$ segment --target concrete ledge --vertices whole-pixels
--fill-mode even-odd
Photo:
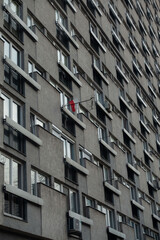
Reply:
[[[66,107],[62,107],[63,111],[70,117],[79,125],[84,129],[86,129],[86,125],[80,120],[72,113],[71,114],[71,110],[70,112]]]
[[[109,81],[107,79],[100,70],[94,63],[93,65],[94,69],[96,70],[103,79],[107,85],[109,85]]]
[[[68,73],[77,84],[81,87],[82,85],[81,81],[66,67],[62,62],[58,62],[59,65]]]
[[[6,4],[4,6],[5,8],[17,22],[23,27],[28,34],[32,37],[34,41],[38,41],[38,38],[36,34],[19,18],[19,16],[14,13],[10,7]]]
[[[150,131],[147,127],[145,123],[141,120],[140,121],[140,122],[146,130],[148,133],[149,135],[150,133]]]
[[[112,36],[113,34],[121,46],[124,51],[125,47],[121,41],[121,40],[117,33],[112,29]]]
[[[142,73],[139,68],[139,66],[135,63],[134,59],[132,62],[135,67],[142,78]]]
[[[108,228],[108,232],[112,234],[117,236],[118,237],[124,239],[126,239],[126,235],[125,234],[121,232],[116,230],[116,229],[109,227]]]
[[[117,195],[120,196],[121,195],[121,191],[116,188],[112,185],[105,181],[104,184],[104,186],[108,188],[112,191]]]
[[[5,59],[6,63],[7,63],[16,71],[29,82],[32,86],[38,90],[41,90],[41,86],[32,78],[23,70],[19,67],[10,59],[6,56],[5,55]]]
[[[106,53],[106,49],[105,48],[100,41],[93,31],[90,29],[90,31],[92,35],[96,40],[100,46],[102,50]]]
[[[148,87],[151,91],[153,94],[156,99],[157,97],[157,95],[154,90],[152,86],[148,85]]]
[[[157,215],[153,213],[152,215],[153,217],[154,218],[158,221],[160,222],[160,217]]]
[[[156,121],[159,126],[160,126],[160,122],[157,118],[157,117],[153,115],[154,120]]]
[[[147,150],[145,149],[144,148],[144,153],[149,157],[152,162],[154,162],[154,160]]]
[[[60,22],[59,20],[55,22],[57,23],[57,25],[62,29],[69,38],[76,48],[78,49],[79,47],[78,43],[77,43],[68,31]]]
[[[69,216],[73,218],[75,218],[84,223],[91,226],[92,224],[93,226],[93,220],[85,217],[70,210],[69,211]]]
[[[127,17],[134,30],[136,31],[136,27],[133,22],[129,14],[127,13],[126,12],[126,17]]]
[[[138,47],[137,47],[135,42],[134,41],[130,35],[129,37],[130,42],[131,41],[134,46],[135,50],[136,48],[137,53],[139,53],[139,51]]]
[[[96,101],[97,105],[103,110],[108,117],[112,120],[113,118],[112,114],[108,112],[102,104],[98,101]]]
[[[101,144],[103,144],[115,157],[117,154],[117,152],[108,144],[102,139],[99,140]]]
[[[43,199],[33,195],[27,192],[13,186],[8,184],[7,183],[4,187],[6,191],[22,198],[28,201],[38,205],[43,206]]]
[[[77,11],[73,4],[72,5],[71,0],[67,0],[68,5],[72,8],[72,9],[76,14]]]
[[[129,163],[127,163],[127,166],[132,170],[139,176],[140,174],[140,172],[133,166]]]
[[[136,144],[136,141],[131,135],[125,128],[123,128],[123,132],[129,137],[134,144]]]
[[[14,121],[10,118],[6,116],[5,120],[7,124],[8,124],[15,129],[21,133],[26,137],[35,143],[40,146],[42,145],[42,140],[37,137],[25,128]]]
[[[112,12],[115,16],[120,24],[121,24],[121,20],[118,15],[117,13],[111,4],[110,3],[108,4],[110,9],[111,9]]]
[[[131,200],[132,204],[133,204],[137,207],[142,211],[144,211],[145,208],[143,206],[133,199]]]
[[[137,95],[137,96],[144,106],[146,109],[147,105],[139,94],[138,92]]]
[[[67,163],[68,163],[74,167],[78,170],[86,175],[89,175],[89,170],[82,166],[80,164],[73,160],[67,157],[65,159]]]
[[[121,69],[117,64],[116,67],[116,68],[121,75],[123,77],[127,84],[128,82],[129,84],[129,81]]]
[[[132,109],[127,102],[122,96],[118,97],[121,99],[119,100],[123,100],[122,101],[130,112],[132,113],[134,111]]]

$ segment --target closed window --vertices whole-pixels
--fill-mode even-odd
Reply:
[[[7,57],[11,59],[16,65],[20,66],[20,51],[11,43],[4,38],[2,36],[2,38],[4,42],[4,57]]]
[[[63,150],[64,158],[69,157],[67,158],[74,159],[74,147],[73,143],[72,143],[69,141],[63,138],[61,138],[61,139],[63,143]]]
[[[70,210],[74,212],[78,213],[79,209],[78,208],[78,193],[77,192],[70,189],[69,192],[69,196]]]
[[[5,184],[9,184],[19,188],[23,187],[22,186],[22,164],[21,164],[17,161],[11,158],[9,158],[3,155],[0,155],[0,163],[1,161],[4,165],[4,182]]]
[[[35,170],[31,170],[31,193],[34,195],[38,196],[40,195],[38,185],[38,183],[42,183],[46,185],[49,185],[49,177],[46,175]]]

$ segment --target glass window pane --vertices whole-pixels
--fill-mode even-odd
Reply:
[[[63,148],[64,158],[66,157],[66,139],[65,141],[62,137],[63,144]]]
[[[38,176],[37,183],[42,183],[47,184],[47,177],[43,175],[38,173]]]
[[[36,120],[36,125],[38,125],[42,127],[44,127],[44,124],[41,120],[37,119]]]
[[[74,212],[76,212],[76,192],[70,191],[70,210]]]
[[[31,62],[28,62],[28,72],[29,74],[33,72],[33,66]]]
[[[12,1],[10,6],[11,6],[12,11],[18,15],[18,4],[14,1]]]
[[[32,20],[30,16],[28,14],[27,19],[27,26],[30,27],[32,26]]]
[[[16,163],[18,162],[13,161],[12,166],[12,185],[18,187],[18,183],[19,179],[20,176],[18,176],[19,172],[20,164]]]
[[[67,143],[67,155],[70,159],[71,157],[71,145],[68,141]]]
[[[31,193],[35,195],[36,193],[36,172],[32,170],[31,171]]]
[[[9,184],[11,183],[10,168],[10,159],[9,159],[6,157],[1,155],[1,162],[5,163],[4,164],[4,183]]]
[[[17,66],[19,64],[19,60],[18,62],[19,58],[18,60],[19,54],[18,50],[13,47],[12,48],[12,52],[11,59]]]
[[[5,56],[10,57],[10,52],[9,48],[10,50],[10,46],[9,42],[4,39],[2,40],[6,41],[4,43],[4,58]]]
[[[5,119],[5,116],[8,116],[9,118],[9,102],[10,102],[8,97],[7,97],[3,94],[1,94],[2,99],[4,99],[3,108],[3,115]]]
[[[18,123],[18,114],[19,116],[18,112],[19,108],[18,103],[17,105],[14,101],[13,104],[12,112],[13,110],[12,114],[12,118],[14,121]]]

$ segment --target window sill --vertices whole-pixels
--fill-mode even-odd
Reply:
[[[154,162],[154,160],[147,150],[145,149],[144,148],[144,153],[149,157],[152,162]]]
[[[105,82],[108,86],[109,85],[109,81],[107,79],[100,70],[94,63],[93,65],[94,69],[95,69]]]
[[[147,127],[145,123],[141,120],[140,121],[140,122],[146,130],[148,133],[149,135],[150,133],[150,131]]]
[[[18,66],[10,59],[6,56],[5,57],[4,61],[7,63],[15,70],[23,77],[37,90],[41,90],[41,86],[32,78],[24,71]]]
[[[82,85],[81,81],[66,67],[62,62],[58,62],[59,65],[68,73],[75,82],[76,83],[81,87]]]
[[[137,207],[142,211],[144,211],[145,208],[143,206],[133,199],[131,200],[132,204],[133,204]]]
[[[16,219],[17,220],[24,221],[24,219],[20,217],[15,216],[11,214],[5,213],[4,211],[3,215],[4,213],[4,216]]]
[[[72,166],[74,167],[78,170],[86,175],[89,175],[89,173],[88,169],[87,169],[79,164],[75,161],[67,157],[65,159],[67,163],[68,163]]]
[[[123,50],[125,50],[125,47],[121,41],[121,40],[115,31],[112,29],[112,34],[116,39],[120,45]]]
[[[136,144],[136,141],[131,135],[125,128],[123,128],[123,132],[127,135],[134,144]]]
[[[147,107],[147,105],[139,94],[138,92],[137,95],[137,96],[140,101],[141,101],[145,108]]]
[[[157,215],[153,213],[152,216],[154,218],[158,221],[160,222],[160,217]]]
[[[91,29],[90,32],[94,38],[95,38],[102,50],[106,53],[106,49],[105,48],[102,44],[98,38]]]
[[[119,97],[122,102],[124,103],[128,110],[132,113],[134,111],[132,109],[127,102],[121,95],[120,97]]]
[[[10,118],[6,116],[6,118],[4,120],[6,123],[21,133],[26,137],[35,143],[40,146],[42,145],[42,140],[37,137],[25,128],[19,124],[14,121]]]
[[[117,195],[120,196],[121,195],[121,191],[116,188],[112,185],[105,181],[104,184],[104,186],[108,188],[112,191]]]
[[[121,69],[117,64],[116,67],[117,70],[121,75],[126,82],[127,83],[129,83],[129,81]]]
[[[109,113],[101,103],[97,100],[97,102],[96,100],[97,104],[105,113],[112,121],[113,117],[111,114],[112,113]]]
[[[33,203],[38,205],[43,206],[43,199],[33,195],[20,189],[8,184],[4,185],[5,192],[6,191],[13,194],[26,200]]]
[[[117,152],[110,146],[108,146],[110,145],[106,143],[103,139],[99,139],[100,143],[105,147],[115,156],[117,155]]]
[[[69,211],[69,215],[70,217],[75,218],[84,223],[91,226],[92,224],[93,226],[93,220],[83,216],[70,210]]]
[[[65,107],[62,107],[63,111],[70,117],[81,127],[84,129],[86,129],[86,125],[80,120],[71,112]]]
[[[33,40],[37,42],[38,40],[38,36],[24,23],[19,17],[19,16],[14,13],[10,7],[6,4],[5,3],[4,7],[11,15],[26,31],[32,38]]]
[[[123,233],[113,228],[109,227],[108,228],[108,232],[120,238],[125,239],[126,239],[126,235]]]
[[[62,29],[69,38],[75,47],[78,49],[79,47],[78,43],[77,43],[68,31],[60,22],[61,21],[56,21],[56,23],[60,28],[61,29]]]
[[[135,174],[139,176],[140,174],[140,172],[133,166],[129,163],[127,163],[127,165],[131,170],[135,172]]]

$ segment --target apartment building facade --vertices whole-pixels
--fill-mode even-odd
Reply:
[[[0,118],[0,183],[1,187],[0,200],[0,239],[7,240],[32,240],[36,239],[51,240],[71,240],[75,239],[92,240],[118,240],[122,239],[141,240],[160,240],[160,84],[159,80],[160,72],[159,50],[160,44],[160,2],[155,0],[27,0],[0,0]]]

